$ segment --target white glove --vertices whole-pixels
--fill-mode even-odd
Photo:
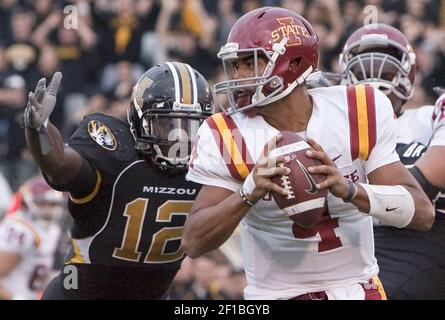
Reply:
[[[46,129],[48,123],[48,119],[54,108],[56,101],[57,92],[60,86],[62,76],[62,72],[56,72],[52,78],[48,88],[46,88],[46,79],[44,78],[40,79],[34,92],[29,93],[27,106],[24,115],[24,126],[30,128],[40,131],[43,125]]]

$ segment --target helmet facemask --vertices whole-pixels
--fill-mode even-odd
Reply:
[[[277,96],[283,92],[284,86],[283,79],[276,75],[272,75],[274,71],[277,58],[285,52],[286,48],[285,46],[288,40],[285,36],[282,41],[273,45],[274,51],[267,51],[261,47],[249,49],[238,49],[238,43],[228,43],[222,47],[218,54],[218,58],[222,59],[224,70],[228,80],[217,83],[214,87],[218,106],[227,114],[231,114],[242,111],[246,111],[255,107],[261,107],[277,100]],[[249,57],[253,57],[254,67],[254,76],[240,79],[235,79],[235,62]],[[227,109],[223,107],[220,99],[218,95],[226,95],[229,105]],[[260,75],[259,64],[260,59],[266,59],[266,65],[263,72]],[[264,93],[265,88],[268,92],[267,97]]]
[[[152,159],[153,163],[165,171],[172,174],[186,170],[190,157],[191,152],[199,127],[202,123],[211,113],[207,111],[202,112],[200,104],[194,104],[187,105],[174,102],[169,108],[164,105],[172,103],[167,101],[165,102],[159,102],[165,110],[156,110],[156,106],[147,110],[142,113],[140,118],[136,121],[129,120],[133,132],[136,140],[136,148],[140,154],[148,156]],[[137,131],[136,127],[136,123],[140,123]]]
[[[167,173],[174,174],[186,170],[192,149],[193,143],[199,127],[206,118],[212,114],[212,96],[206,80],[203,76],[187,64],[176,62],[167,62],[151,68],[142,76],[135,86],[132,94],[131,107],[128,117],[131,131],[135,139],[135,148],[142,155],[151,159],[154,164]]]
[[[413,84],[410,79],[410,73],[416,58],[414,53],[410,53],[402,46],[396,42],[388,39],[379,42],[375,36],[367,40],[363,39],[360,43],[352,46],[340,56],[340,63],[342,67],[342,83],[355,85],[362,84],[370,85],[382,91],[387,95],[392,93],[405,102],[413,96]]]

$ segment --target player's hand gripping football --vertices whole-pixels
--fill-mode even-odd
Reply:
[[[262,154],[251,173],[246,180],[243,186],[243,190],[245,190],[245,194],[249,194],[248,199],[253,202],[255,202],[264,197],[267,193],[271,191],[285,195],[287,194],[286,190],[271,181],[271,178],[278,175],[290,175],[290,169],[280,164],[289,163],[291,160],[289,156],[270,157],[271,151],[276,148],[276,144],[282,139],[281,133],[268,142],[264,147]]]
[[[344,199],[348,196],[348,183],[341,173],[338,169],[334,161],[326,154],[321,146],[313,139],[310,138],[306,141],[312,146],[313,150],[305,152],[308,157],[320,160],[323,164],[319,166],[309,167],[308,170],[311,173],[322,174],[326,175],[326,179],[322,182],[317,185],[317,189],[328,189],[335,196]]]
[[[29,92],[27,106],[24,115],[24,126],[30,128],[40,131],[42,126],[47,127],[48,119],[54,108],[56,101],[57,92],[60,86],[62,76],[62,72],[55,72],[47,89],[46,84],[46,78],[41,78],[37,84],[34,92]]]

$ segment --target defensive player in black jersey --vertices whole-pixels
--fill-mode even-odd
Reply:
[[[422,232],[385,226],[374,227],[376,255],[380,269],[379,275],[389,299],[445,299],[445,195],[439,191],[445,189],[445,93],[440,97],[435,106],[426,106],[402,112],[401,107],[413,94],[416,69],[416,56],[406,37],[398,30],[388,25],[378,24],[363,27],[354,32],[346,42],[341,58],[343,84],[368,84],[383,90],[388,96],[393,104],[398,126],[397,151],[402,162],[409,170],[435,205],[436,217],[433,227],[429,232]],[[432,116],[434,121],[432,126]]]
[[[65,264],[73,266],[53,280],[44,293],[43,299],[162,299],[179,268],[184,255],[180,245],[185,219],[199,190],[199,185],[185,180],[185,171],[197,130],[204,119],[211,114],[212,98],[207,82],[202,75],[185,63],[167,62],[149,69],[139,80],[134,88],[127,122],[102,114],[93,114],[85,117],[72,137],[64,145],[58,130],[47,120],[53,108],[62,76],[60,71],[54,75],[46,90],[45,79],[40,80],[35,91],[29,94],[29,101],[24,116],[27,144],[36,162],[42,170],[47,181],[56,189],[70,192],[69,209],[75,223],[71,229],[72,241],[72,250]]]

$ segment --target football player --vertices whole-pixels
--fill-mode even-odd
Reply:
[[[127,122],[102,114],[87,115],[70,139],[64,144],[57,129],[48,121],[61,79],[61,73],[55,73],[47,89],[44,79],[40,80],[35,91],[29,95],[29,103],[25,113],[25,122],[27,143],[35,160],[42,170],[47,180],[55,189],[68,191],[70,195],[68,206],[75,223],[71,229],[72,249],[63,273],[53,280],[44,293],[43,299],[163,299],[184,257],[180,244],[185,219],[199,190],[199,186],[184,179],[193,141],[200,124],[212,111],[212,94],[203,76],[187,64],[175,62],[167,62],[151,68],[141,76],[134,88]]]
[[[400,161],[395,149],[395,123],[391,103],[383,93],[370,87],[360,86],[339,86],[307,90],[305,81],[318,67],[318,38],[311,24],[297,13],[281,8],[267,7],[251,11],[239,18],[232,28],[226,44],[221,49],[219,53],[229,79],[215,85],[216,92],[228,95],[229,108],[207,119],[200,129],[195,155],[189,167],[188,179],[203,184],[185,225],[183,247],[189,256],[196,257],[221,245],[231,234],[240,222],[242,245],[247,282],[245,299],[380,299],[385,297],[377,278],[378,268],[374,253],[372,217],[375,216],[394,226],[428,230],[434,220],[434,211],[429,200]],[[323,165],[309,168],[309,172],[325,174],[326,178],[316,189],[329,189],[324,215],[319,224],[311,228],[298,228],[278,206],[270,195],[271,191],[285,195],[286,191],[271,181],[272,176],[289,174],[289,170],[280,164],[291,161],[284,156],[273,157],[269,155],[284,130],[294,131],[307,138],[313,149],[307,156],[321,160]],[[309,202],[303,205],[309,210],[321,204]]]
[[[25,182],[14,196],[9,213],[0,224],[0,300],[7,299],[38,299],[49,281],[52,273],[55,254],[62,231],[60,223],[66,210],[65,206],[66,200],[63,194],[50,188],[40,175]]]
[[[388,226],[380,227],[380,222],[376,220],[375,237],[376,256],[380,267],[380,276],[390,299],[445,299],[445,287],[442,282],[445,275],[445,215],[445,208],[440,190],[445,188],[445,166],[443,161],[445,154],[445,144],[441,127],[443,123],[443,98],[437,101],[435,115],[435,131],[433,136],[431,121],[434,106],[425,106],[402,112],[402,105],[413,96],[416,68],[416,56],[407,38],[398,30],[391,26],[380,24],[376,24],[363,27],[355,31],[347,40],[340,58],[340,63],[342,70],[342,82],[346,84],[368,84],[383,91],[391,101],[397,118],[397,151],[403,164],[407,167],[431,200],[435,201],[436,219],[430,232],[424,233],[405,229],[401,230]]]

